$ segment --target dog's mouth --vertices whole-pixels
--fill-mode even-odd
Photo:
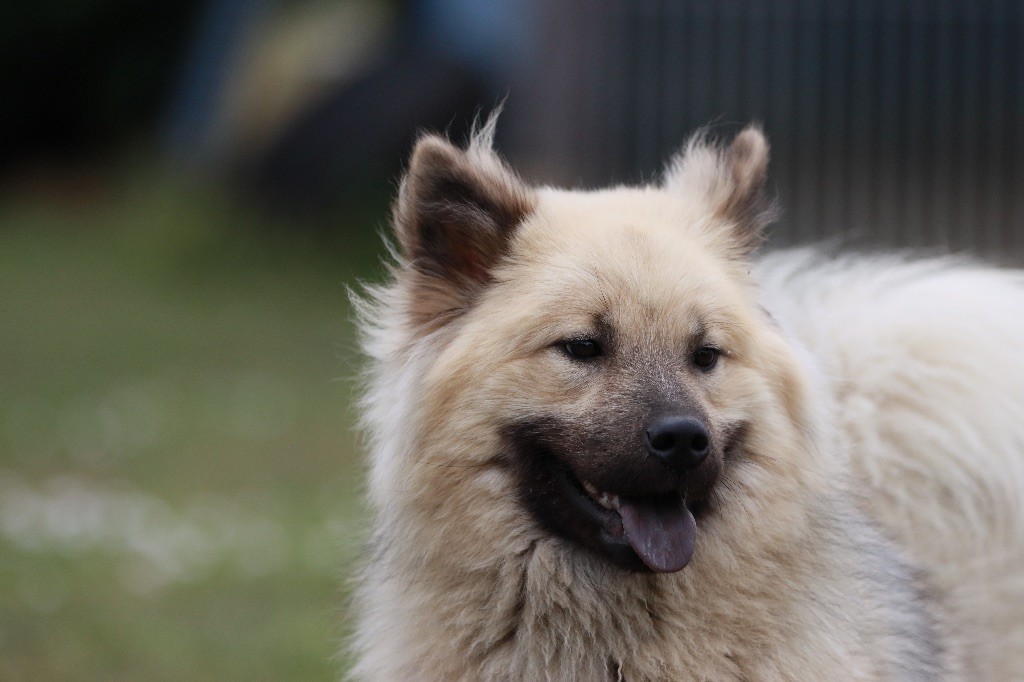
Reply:
[[[514,473],[521,503],[544,531],[570,542],[623,569],[639,572],[670,573],[680,571],[690,563],[696,551],[698,523],[713,512],[711,493],[723,466],[722,450],[715,448],[702,464],[683,473],[672,469],[642,449],[620,452],[622,445],[607,437],[585,436],[574,426],[566,426],[553,419],[536,419],[510,424],[505,430],[508,447],[502,459]]]
[[[577,477],[568,466],[551,457],[548,461],[555,479],[564,493],[571,498],[576,511],[601,527],[600,539],[602,543],[621,552],[629,548],[650,571],[661,573],[675,572],[684,568],[692,559],[696,544],[696,522],[682,491],[673,489],[648,495],[621,495],[599,489],[592,484]]]

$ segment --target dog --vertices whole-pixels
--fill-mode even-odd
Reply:
[[[810,249],[755,255],[777,210],[765,188],[769,147],[758,127],[746,127],[726,145],[699,133],[669,163],[660,183],[576,192],[526,184],[493,151],[494,116],[462,148],[427,134],[415,146],[394,207],[395,248],[387,282],[356,297],[368,366],[363,412],[371,459],[368,488],[374,531],[355,592],[354,679],[380,680],[1007,680],[1024,672],[1024,300],[1023,275],[948,259],[917,261],[900,257],[825,257]]]

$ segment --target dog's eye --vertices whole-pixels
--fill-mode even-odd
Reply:
[[[590,339],[566,341],[563,346],[565,352],[575,359],[585,360],[594,358],[600,356],[603,352],[599,343]]]
[[[716,365],[719,355],[719,351],[711,347],[704,346],[696,349],[693,354],[692,361],[694,365],[701,369],[706,371],[711,369]]]

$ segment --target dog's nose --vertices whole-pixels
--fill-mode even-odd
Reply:
[[[656,419],[649,424],[645,434],[644,443],[648,452],[658,458],[675,472],[681,474],[698,466],[706,459],[710,450],[710,441],[708,432],[704,424],[698,419],[688,416],[670,416]]]

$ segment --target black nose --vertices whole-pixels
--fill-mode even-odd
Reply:
[[[710,441],[708,432],[704,424],[696,418],[687,416],[671,416],[655,419],[649,424],[645,434],[644,444],[649,453],[661,459],[669,468],[681,474],[700,465],[708,456],[710,449]]]

